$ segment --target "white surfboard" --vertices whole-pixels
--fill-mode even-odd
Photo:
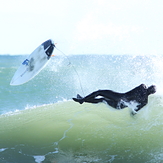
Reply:
[[[23,61],[21,65],[15,73],[10,83],[10,85],[19,85],[23,84],[27,82],[36,76],[44,67],[48,62],[53,52],[55,46],[52,40],[47,40],[38,47]]]

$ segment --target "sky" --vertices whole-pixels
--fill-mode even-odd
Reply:
[[[0,54],[30,54],[35,48],[48,39],[53,39],[56,44],[57,48],[64,52],[66,54],[123,54],[144,55],[151,55],[163,54],[163,0],[85,0],[0,0]]]

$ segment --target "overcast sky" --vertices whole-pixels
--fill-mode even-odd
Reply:
[[[67,54],[132,54],[136,55],[149,54],[163,54],[163,0],[0,0],[0,54],[30,54],[36,47],[49,38],[53,39],[57,44],[58,48]]]

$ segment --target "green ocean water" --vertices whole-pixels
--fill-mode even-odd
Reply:
[[[162,116],[163,112],[162,79],[162,62],[163,60],[161,56],[130,56],[126,55],[122,56],[104,55],[99,56],[97,55],[77,55],[65,57],[61,56],[53,57],[45,69],[42,70],[40,74],[26,84],[19,86],[10,86],[9,84],[12,77],[16,70],[23,61],[25,56],[0,56],[0,97],[1,101],[0,106],[0,162],[5,163],[57,163],[117,163],[122,162],[127,163],[132,162],[161,163],[163,160],[163,120]],[[147,85],[156,84],[157,88],[157,93],[149,97],[149,103],[134,117],[130,115],[130,109],[116,110],[104,104],[85,104],[81,105],[72,101],[71,98],[76,96],[77,93],[84,95],[98,89],[112,89],[116,91],[123,92],[127,91],[141,84],[142,83]]]

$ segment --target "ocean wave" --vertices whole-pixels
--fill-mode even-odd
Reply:
[[[130,110],[128,108],[121,110],[114,110],[102,103],[94,105],[85,103],[86,104],[81,105],[72,101],[58,102],[58,103],[29,108],[20,112],[20,114],[14,114],[6,116],[0,116],[0,138],[1,136],[0,145],[0,149],[7,149],[1,152],[2,156],[8,152],[11,154],[12,148],[19,153],[20,149],[22,154],[29,158],[40,155],[45,157],[44,161],[50,160],[54,163],[56,159],[62,161],[65,155],[65,163],[68,158],[74,162],[78,159],[84,160],[89,162],[88,157],[96,162],[106,162],[106,160],[124,160],[127,162],[138,160],[145,160],[144,163],[152,159],[157,159],[150,154],[157,151],[159,153],[162,149],[162,136],[163,132],[162,128],[163,122],[162,115],[163,117],[161,97],[153,96],[149,99],[149,104],[142,109],[138,114],[133,117],[129,114]]]

